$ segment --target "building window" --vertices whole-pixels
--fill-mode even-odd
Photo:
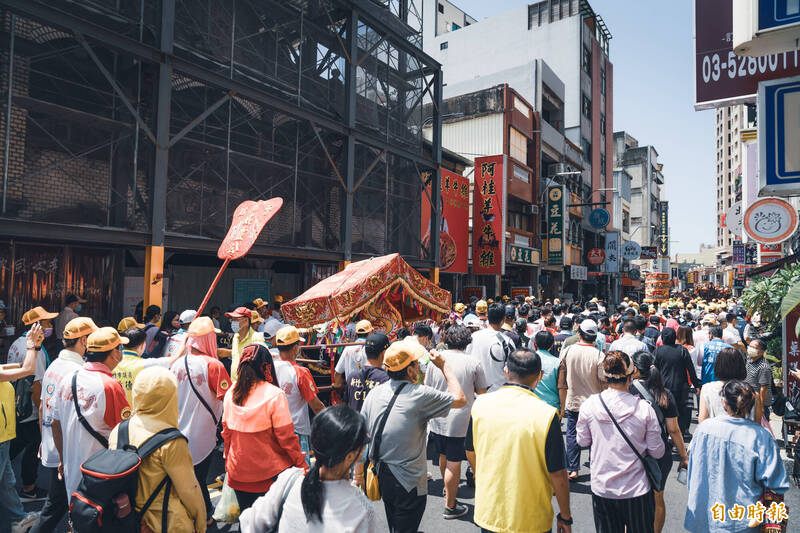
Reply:
[[[606,70],[605,68],[601,68],[601,83],[600,88],[601,94],[605,95],[606,93]]]
[[[452,31],[455,31],[461,28],[462,27],[455,23],[452,23],[452,28],[451,26]]]
[[[514,128],[510,126],[509,131],[510,143],[509,152],[510,156],[523,163],[527,163],[527,139],[524,135]]]
[[[606,158],[605,154],[601,154],[600,159],[600,174],[605,177],[606,173]]]
[[[581,146],[583,150],[584,154],[584,160],[591,161],[592,148],[592,144],[585,138],[581,138]]]
[[[438,5],[438,12],[444,14],[444,5],[440,3]]]
[[[528,6],[528,29],[532,29],[534,27],[541,27],[542,25],[547,23],[548,7],[548,2],[547,0]]]
[[[585,117],[591,118],[591,101],[587,95],[583,93],[582,98],[582,112]]]
[[[606,133],[606,121],[605,114],[601,112],[600,121],[600,129],[601,135],[605,135]]]
[[[448,48],[448,42],[446,41],[441,43],[440,44],[440,50],[444,50]]]
[[[582,61],[583,71],[590,75],[591,75],[591,51],[588,47],[584,46],[583,49],[583,57]]]
[[[526,183],[530,182],[529,172],[523,168],[513,164],[513,173],[516,178]]]

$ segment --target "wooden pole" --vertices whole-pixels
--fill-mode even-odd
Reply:
[[[196,315],[197,317],[202,316],[202,313],[210,298],[210,297],[221,278],[222,275],[225,270],[230,262],[229,258],[224,261],[212,283],[207,292],[202,302],[198,308]]]

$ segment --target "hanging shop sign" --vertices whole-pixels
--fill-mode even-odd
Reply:
[[[586,266],[576,265],[570,265],[570,280],[585,281],[588,279],[588,269]]]
[[[792,205],[780,198],[772,197],[766,197],[758,200],[749,206],[744,216],[744,229],[748,236],[757,242],[767,244],[773,244],[783,242],[793,235],[797,229],[798,223],[798,217],[797,212]]]
[[[529,296],[533,296],[533,288],[530,286],[511,286],[511,298],[515,299],[519,296],[525,297]]]
[[[725,225],[728,229],[735,237],[740,239],[742,235],[743,223],[743,205],[741,201],[738,201],[729,208],[725,215]]]
[[[745,260],[744,265],[756,265],[758,257],[758,243],[745,243]]]
[[[641,273],[639,269],[631,269],[628,273],[628,277],[633,281],[637,281],[641,279]]]
[[[564,186],[552,186],[548,188],[548,264],[551,265],[564,265],[564,230],[565,226],[564,199]]]
[[[442,210],[441,214],[439,262],[441,272],[468,274],[469,244],[469,179],[442,168],[441,173],[441,188],[440,195]],[[426,252],[430,249],[431,213],[431,202],[432,174],[430,170],[421,174],[427,190],[422,195],[421,223],[422,243]]]
[[[789,78],[759,83],[758,95],[759,183],[761,195],[772,194],[785,197],[800,194],[800,152],[797,148],[800,144],[800,122],[797,118],[797,113],[800,106],[800,75]]]
[[[607,273],[615,273],[619,272],[620,244],[620,233],[615,231],[616,232],[607,232],[605,238],[605,256],[604,271]]]
[[[589,222],[592,227],[599,229],[605,228],[609,224],[610,220],[610,215],[609,211],[603,208],[594,208],[590,213],[588,219]]]
[[[508,256],[509,263],[522,265],[535,266],[539,264],[539,257],[538,250],[532,248],[513,245],[509,245]]]
[[[642,252],[642,248],[637,242],[633,241],[626,241],[621,246],[620,254],[623,260],[630,261],[636,260],[640,258]]]
[[[473,273],[480,275],[501,275],[505,273],[505,235],[506,197],[504,188],[505,180],[505,155],[481,157],[475,159],[475,181],[473,203]]]
[[[464,286],[463,289],[464,301],[468,303],[473,296],[477,298],[478,300],[486,298],[486,286]]]
[[[743,102],[755,102],[759,81],[783,78],[800,74],[800,55],[792,51],[757,57],[737,56],[733,48],[733,4],[738,3],[731,0],[695,0],[695,110],[721,107]]]
[[[741,243],[737,244],[733,244],[732,249],[732,263],[735,265],[745,265],[745,245]]]
[[[668,201],[661,201],[658,203],[659,223],[659,232],[657,248],[659,257],[669,257],[669,231],[668,208]]]
[[[593,248],[588,252],[587,259],[590,265],[599,265],[603,264],[606,259],[606,254],[604,250],[600,248]]]
[[[640,255],[639,259],[644,260],[652,260],[657,259],[658,255],[658,251],[656,246],[642,246]]]

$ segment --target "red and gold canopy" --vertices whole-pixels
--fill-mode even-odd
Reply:
[[[437,318],[450,312],[452,294],[431,282],[404,261],[398,253],[350,264],[342,271],[322,281],[299,296],[281,306],[281,311],[287,322],[299,327],[308,327],[334,320],[346,323],[357,315],[371,320],[375,326],[382,325],[387,332],[397,328],[396,322],[423,317],[425,313],[414,315],[413,311],[426,310],[428,315]]]

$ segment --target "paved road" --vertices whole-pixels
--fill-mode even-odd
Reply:
[[[429,463],[429,471],[434,475],[428,486],[429,493],[426,510],[420,529],[427,533],[454,533],[479,531],[472,521],[472,513],[474,505],[474,491],[467,487],[462,473],[462,481],[457,498],[470,508],[470,513],[461,519],[453,520],[442,520],[442,512],[444,505],[442,494],[443,485],[438,468]],[[571,485],[571,508],[575,523],[572,530],[577,533],[591,533],[595,531],[591,508],[590,478],[588,464],[588,451],[584,451],[582,455],[583,464],[579,480]],[[668,478],[665,494],[667,513],[665,526],[663,531],[667,533],[684,531],[683,522],[687,498],[687,488],[676,481],[677,461]],[[786,496],[786,503],[790,513],[790,531],[800,522],[800,517],[792,520],[794,514],[800,515],[800,489],[793,486]],[[219,524],[208,531],[235,532],[239,530],[238,525]],[[382,524],[386,523],[382,504],[378,501],[375,505]],[[26,510],[40,510],[42,502],[25,504]],[[787,471],[791,472],[793,461],[786,458]],[[216,468],[212,467],[212,472],[221,469],[221,461]],[[19,458],[14,468],[19,474]],[[68,531],[65,526],[58,531]],[[554,509],[558,509],[554,498]]]

